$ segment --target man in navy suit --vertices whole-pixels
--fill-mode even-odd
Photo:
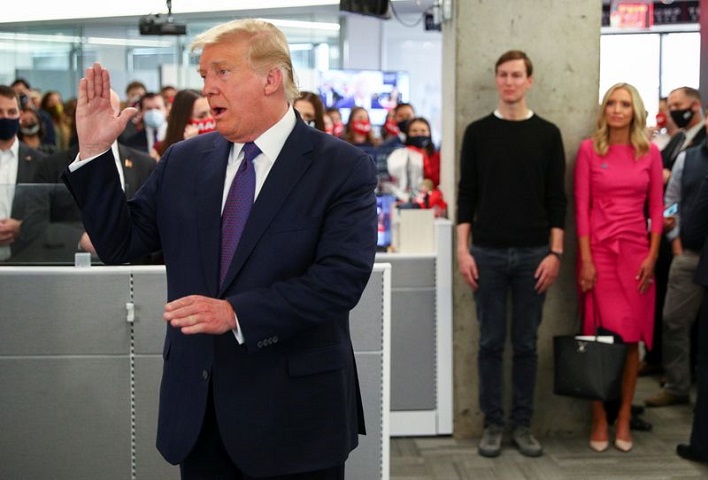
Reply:
[[[162,248],[167,272],[168,300],[163,317],[167,322],[157,438],[158,449],[170,463],[179,464],[183,479],[344,479],[344,463],[365,427],[347,314],[356,305],[370,276],[376,249],[376,169],[371,159],[354,147],[304,124],[291,107],[298,95],[286,39],[276,27],[260,20],[241,19],[214,27],[195,38],[192,48],[201,49],[200,72],[218,131],[175,144],[166,151],[153,174],[129,202],[125,202],[109,147],[136,111],[129,108],[116,117],[109,105],[110,74],[96,63],[80,81],[77,114],[80,154],[65,174],[65,181],[82,210],[85,227],[104,263],[121,263]],[[228,201],[232,180],[239,186],[242,163],[255,171],[254,199],[232,260],[221,268],[222,213],[232,208]]]
[[[691,435],[689,444],[678,444],[676,453],[681,457],[689,460],[708,463],[708,176],[703,181],[690,211],[690,217],[683,220],[682,225],[684,243],[703,245],[695,273],[694,281],[704,288],[702,306],[698,322],[698,347],[696,373],[697,394],[694,409],[694,416]]]

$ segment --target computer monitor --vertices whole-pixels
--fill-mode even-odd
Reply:
[[[388,194],[381,194],[377,196],[378,235],[377,242],[377,249],[380,251],[386,251],[391,244],[392,240],[392,216],[394,212],[396,199],[394,195]]]

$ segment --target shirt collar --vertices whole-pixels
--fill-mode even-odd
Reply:
[[[7,155],[8,153],[13,154],[14,158],[18,158],[19,156],[19,146],[20,140],[16,137],[15,136],[14,140],[9,149],[4,151],[0,150],[0,153]]]
[[[275,124],[257,138],[254,141],[266,158],[272,163],[274,163],[295,126],[296,122],[295,114],[292,105],[290,105],[282,118]],[[244,143],[234,143],[234,152],[240,152],[243,147]]]
[[[698,132],[701,128],[705,128],[705,123],[706,122],[702,121],[696,125],[687,130],[686,131],[686,139],[690,141]]]
[[[498,109],[495,109],[494,111],[494,115],[498,118],[504,120],[506,120]],[[528,109],[525,119],[530,119],[534,114],[534,112],[530,109]]]

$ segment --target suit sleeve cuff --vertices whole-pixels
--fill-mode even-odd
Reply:
[[[85,165],[89,162],[102,155],[109,151],[109,149],[99,154],[80,161],[80,155],[78,152],[75,159],[68,167],[70,172],[73,172]]]

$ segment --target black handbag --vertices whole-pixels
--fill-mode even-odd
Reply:
[[[562,335],[553,337],[554,359],[554,394],[592,400],[612,400],[620,397],[623,373],[626,357],[626,345],[621,343],[608,343],[598,340],[599,325],[595,314],[595,336],[579,338],[579,335]],[[596,307],[595,312],[600,313]]]

